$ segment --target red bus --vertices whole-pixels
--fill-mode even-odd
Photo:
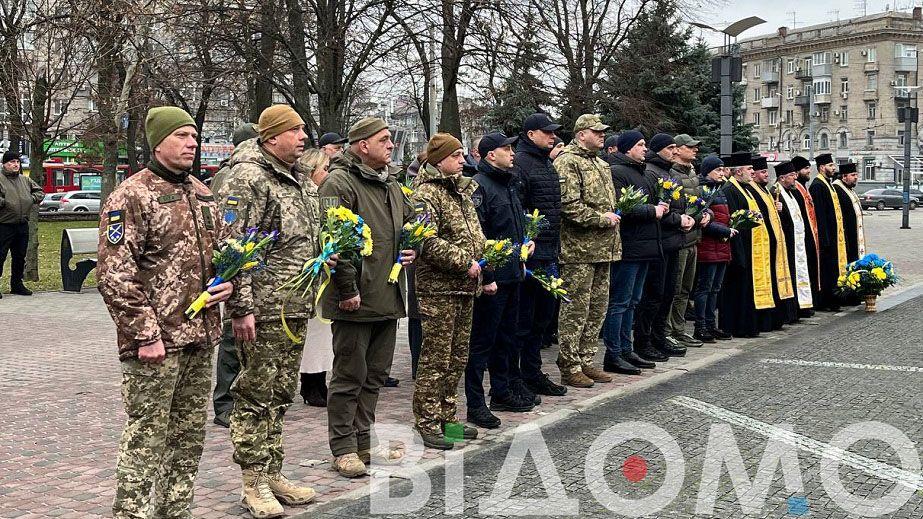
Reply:
[[[82,190],[101,190],[101,175],[103,167],[99,165],[67,164],[55,162],[47,162],[43,164],[44,180],[43,190],[46,194]],[[210,179],[218,171],[218,165],[204,165],[200,167],[200,179]],[[127,165],[117,165],[116,185],[120,183],[129,175],[129,169]]]

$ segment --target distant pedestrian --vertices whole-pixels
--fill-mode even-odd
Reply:
[[[2,273],[8,250],[12,255],[10,281],[11,293],[30,297],[33,293],[26,288],[23,282],[26,255],[29,238],[29,216],[34,205],[40,204],[44,197],[43,189],[28,177],[21,174],[20,153],[13,151],[6,151],[2,158],[2,175],[0,175],[0,276]]]
[[[318,141],[318,148],[322,150],[327,157],[331,158],[342,152],[344,146],[348,143],[348,139],[343,137],[339,134],[334,132],[329,132],[322,135]]]

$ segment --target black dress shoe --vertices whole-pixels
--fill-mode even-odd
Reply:
[[[697,339],[703,343],[707,343],[711,344],[716,342],[716,338],[712,335],[710,331],[703,329],[696,329],[694,332],[693,337]]]
[[[710,334],[717,340],[729,340],[734,339],[732,335],[726,332],[715,327],[709,329]]]
[[[678,343],[670,337],[667,337],[665,341],[662,343],[655,345],[655,348],[662,353],[670,357],[682,357],[686,355],[687,351],[685,347],[678,346]]]
[[[479,427],[490,429],[498,428],[501,424],[501,420],[490,412],[491,411],[486,406],[472,409],[469,408],[467,412],[467,421]]]
[[[674,335],[673,338],[675,340],[683,346],[688,347],[700,347],[704,344],[702,341],[696,338],[685,333],[679,333],[681,334]]]
[[[622,355],[622,358],[633,365],[639,368],[646,369],[652,369],[656,367],[656,363],[648,361],[643,359],[639,356],[633,351],[631,351]]]
[[[635,353],[636,355],[644,360],[651,362],[667,362],[670,357],[649,346],[645,346],[647,347],[636,348]]]
[[[16,295],[25,296],[32,296],[33,292],[28,289],[24,286],[20,285],[21,286],[11,287],[11,293]]]
[[[214,416],[213,423],[220,426],[225,428],[229,428],[229,418],[228,413],[224,413]]]
[[[541,373],[540,377],[535,380],[525,382],[528,388],[534,393],[538,395],[557,396],[564,396],[567,392],[567,387],[554,383],[545,373]]]
[[[608,359],[604,360],[603,367],[604,371],[612,373],[631,375],[641,375],[641,369],[635,366],[619,356],[613,359]]]
[[[511,392],[508,396],[504,397],[492,396],[490,402],[490,409],[494,411],[519,412],[526,412],[530,411],[534,408],[534,404],[530,401],[525,400],[518,394]]]
[[[398,387],[400,382],[399,379],[393,378],[389,376],[386,380],[384,384],[384,387]]]

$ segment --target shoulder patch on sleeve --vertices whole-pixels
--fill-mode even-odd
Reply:
[[[476,192],[471,195],[471,200],[475,208],[477,208],[482,204],[483,200],[483,194],[480,192]]]
[[[340,204],[340,198],[337,196],[324,196],[319,198],[320,208],[324,211],[331,208],[336,207]]]
[[[239,204],[239,198],[235,196],[227,196],[226,203],[227,206],[238,206]]]
[[[106,230],[106,237],[109,244],[114,245],[118,245],[122,243],[124,238],[124,226],[122,210],[115,210],[107,212],[108,220],[108,224]]]
[[[113,223],[122,221],[123,210],[112,210],[107,213],[108,219],[109,219],[109,223]]]

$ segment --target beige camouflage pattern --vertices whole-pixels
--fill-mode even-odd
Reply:
[[[608,302],[610,267],[609,263],[584,264],[576,263],[561,265],[561,277],[568,289],[571,299],[570,303],[561,305],[559,317],[559,335],[560,349],[557,363],[561,373],[575,373],[593,364],[599,345],[599,336],[606,314]]]
[[[135,518],[192,518],[191,510],[195,480],[203,447],[207,414],[206,409],[211,382],[211,351],[207,349],[189,349],[167,356],[162,364],[143,363],[136,359],[122,361],[122,398],[128,418],[121,437],[116,477],[118,484],[113,507],[113,516],[118,519]]]
[[[234,407],[230,415],[230,434],[234,449],[234,461],[244,469],[251,469],[272,474],[281,471],[284,454],[282,439],[284,413],[291,405],[297,391],[303,344],[290,341],[282,328],[280,321],[270,322],[259,322],[256,329],[257,337],[255,342],[239,343],[238,348],[241,366],[241,370],[231,389],[234,400]],[[297,336],[303,336],[307,327],[307,319],[287,319],[288,326]]]
[[[470,178],[459,175],[445,178],[440,171],[428,163],[418,174],[413,200],[431,219],[436,228],[436,236],[424,241],[420,257],[416,264],[416,293],[419,297],[425,295],[475,295],[480,293],[481,279],[473,280],[466,275],[472,261],[481,258],[486,240],[481,229],[472,196],[477,188],[477,183]]]
[[[162,340],[168,353],[188,347],[209,347],[217,343],[221,334],[218,308],[204,310],[194,319],[187,319],[183,312],[199,295],[213,276],[212,254],[222,226],[214,198],[206,186],[191,176],[183,183],[170,182],[146,168],[120,184],[107,199],[101,211],[97,274],[101,294],[116,325],[120,360],[135,358],[138,347]]]
[[[615,211],[616,196],[609,165],[595,154],[575,141],[563,149],[553,164],[560,178],[562,211],[560,263],[593,263],[617,261],[621,259],[621,245],[618,225],[612,228],[602,214]]]
[[[300,272],[305,261],[319,254],[318,231],[319,227],[316,188],[306,174],[295,173],[259,146],[255,138],[241,143],[235,150],[229,160],[228,178],[220,182],[216,194],[222,217],[228,226],[230,236],[242,235],[248,227],[256,227],[262,231],[280,231],[280,238],[266,251],[266,267],[251,275],[238,276],[234,281],[235,291],[226,304],[226,310],[231,317],[253,314],[258,322],[279,321],[285,293],[278,288]],[[313,316],[313,296],[300,297],[300,292],[291,297],[285,305],[287,319],[307,319]]]
[[[418,297],[424,337],[420,355],[416,379],[414,383],[413,406],[416,427],[421,433],[440,434],[446,423],[458,421],[456,417],[458,394],[458,385],[467,363],[473,310],[473,296],[424,296]]]

